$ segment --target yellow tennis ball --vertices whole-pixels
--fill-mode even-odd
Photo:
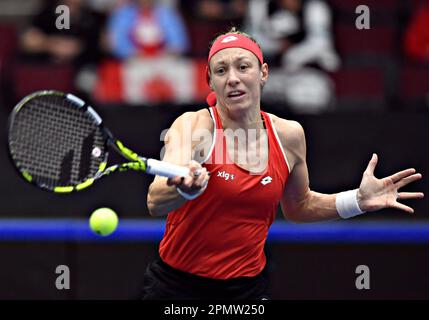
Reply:
[[[89,220],[89,224],[92,231],[99,235],[104,236],[108,236],[116,230],[118,223],[118,217],[116,213],[112,209],[108,208],[99,208],[92,213]]]

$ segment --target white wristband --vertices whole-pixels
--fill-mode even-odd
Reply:
[[[358,189],[354,189],[356,190],[352,190],[339,193],[336,196],[336,208],[338,213],[341,218],[345,219],[359,215],[365,213],[360,208],[357,201],[357,193]]]
[[[194,194],[190,194],[185,192],[179,188],[176,187],[177,192],[184,198],[187,200],[192,200],[196,198],[202,194],[205,190],[207,186],[208,183],[206,183],[204,187],[198,192]]]

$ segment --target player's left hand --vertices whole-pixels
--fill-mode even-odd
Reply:
[[[378,161],[378,156],[374,153],[365,171],[357,194],[357,198],[359,206],[363,211],[374,211],[386,208],[394,208],[405,211],[412,214],[415,211],[410,207],[398,202],[398,200],[411,199],[419,199],[424,197],[423,192],[399,192],[398,190],[410,183],[421,179],[422,175],[412,168],[401,171],[382,179],[377,179],[374,175],[374,171]]]

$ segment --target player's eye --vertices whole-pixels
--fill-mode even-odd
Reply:
[[[246,64],[241,64],[240,66],[240,70],[242,71],[246,71],[244,70],[248,69],[249,66]]]
[[[216,74],[221,75],[225,73],[225,69],[226,68],[220,67],[216,69],[215,72]]]

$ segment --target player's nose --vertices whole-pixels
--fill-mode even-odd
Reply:
[[[238,75],[237,71],[232,68],[229,69],[227,76],[227,81],[228,85],[232,86],[236,86],[240,81],[240,79]]]

